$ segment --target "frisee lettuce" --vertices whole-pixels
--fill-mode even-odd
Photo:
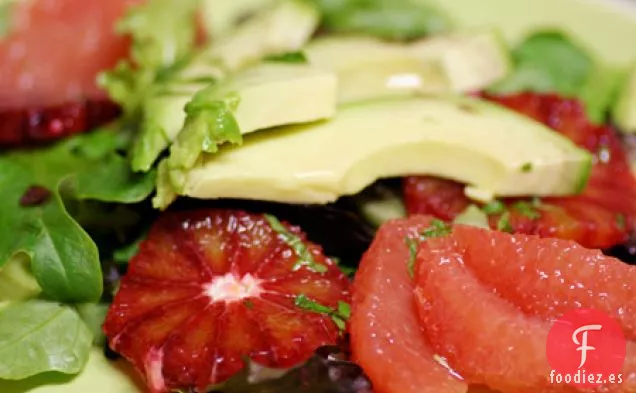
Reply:
[[[54,300],[69,302],[96,301],[100,298],[102,291],[102,274],[96,245],[78,222],[70,215],[66,204],[73,201],[90,200],[123,203],[135,203],[146,199],[154,189],[155,171],[141,175],[131,173],[126,160],[119,152],[126,142],[119,130],[103,129],[92,133],[77,136],[43,149],[11,152],[0,156],[0,186],[3,190],[4,202],[0,207],[0,226],[9,232],[4,236],[0,236],[0,268],[18,253],[26,254],[31,262],[31,269],[45,295]],[[36,186],[49,190],[50,196],[40,204],[22,206],[20,202],[26,191]]]

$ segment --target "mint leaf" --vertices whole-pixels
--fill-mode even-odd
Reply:
[[[308,269],[317,273],[324,273],[328,271],[328,267],[315,261],[311,252],[301,238],[289,231],[287,229],[274,215],[265,214],[264,217],[272,228],[294,251],[299,258],[299,260],[292,269],[295,271],[300,269],[303,267],[307,267]]]
[[[414,273],[417,251],[420,243],[430,238],[448,236],[452,231],[452,226],[439,219],[432,219],[429,227],[425,228],[417,237],[408,236],[404,239],[409,251],[409,258],[407,261],[407,267],[409,275],[412,279],[414,277]]]
[[[68,374],[75,374],[80,372],[88,360],[92,342],[92,335],[90,331],[73,308],[56,303],[36,300],[12,304],[0,311],[0,378],[11,380],[23,379],[38,374],[52,371]]]
[[[81,135],[43,149],[13,152],[0,156],[0,187],[3,191],[4,200],[0,207],[0,227],[10,232],[0,238],[0,267],[17,254],[22,252],[30,258],[32,271],[45,295],[55,300],[72,302],[98,300],[102,291],[102,278],[97,247],[90,237],[68,212],[65,202],[89,199],[107,202],[132,203],[145,199],[154,189],[154,172],[140,176],[131,174],[123,157],[116,150],[120,136],[118,132],[105,129],[89,134]],[[32,206],[21,206],[20,201],[27,190],[35,185],[45,188],[52,194],[43,204]],[[107,150],[102,146],[111,146]]]
[[[530,203],[523,201],[519,201],[513,204],[512,208],[516,210],[521,214],[526,217],[533,220],[541,218],[541,213],[537,210],[536,206]]]
[[[499,231],[511,233],[513,232],[513,229],[510,223],[510,213],[509,211],[505,211],[500,217],[497,223],[497,230]]]
[[[265,61],[274,62],[294,63],[299,64],[304,64],[308,63],[308,60],[303,52],[289,52],[281,54],[269,56],[264,59]]]
[[[556,92],[565,96],[574,97],[579,93],[580,89],[586,82],[594,66],[592,59],[584,50],[575,44],[563,33],[556,31],[543,31],[530,36],[517,47],[512,53],[515,70],[508,78],[494,86],[492,90],[498,93],[512,93],[524,91],[545,92]]]
[[[482,206],[482,210],[485,214],[489,215],[493,215],[502,214],[506,209],[506,207],[504,203],[498,200],[494,200],[489,203],[483,207]]]
[[[323,17],[322,24],[327,31],[335,33],[358,34],[370,35],[384,39],[397,40],[409,40],[432,34],[440,33],[449,29],[450,25],[448,18],[433,6],[412,0],[350,0],[344,1],[322,0],[312,0],[322,12]]]

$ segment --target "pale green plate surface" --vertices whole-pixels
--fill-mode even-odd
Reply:
[[[636,37],[636,6],[607,6],[613,2],[600,0],[428,0],[438,4],[451,15],[459,28],[498,27],[509,42],[513,43],[519,41],[529,32],[540,28],[555,27],[566,31],[596,53],[599,59],[609,64],[623,66],[636,63],[636,46],[633,42]],[[42,376],[26,381],[14,382],[0,381],[0,393],[129,393],[142,392],[135,380],[122,371],[121,365],[106,361],[99,350],[94,350],[91,360],[82,374],[74,379],[66,376]],[[48,382],[55,385],[41,385]]]

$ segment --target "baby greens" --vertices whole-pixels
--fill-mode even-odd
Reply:
[[[69,374],[75,374],[81,371],[87,361],[91,346],[92,336],[90,331],[73,308],[55,303],[36,300],[27,302],[15,303],[0,311],[0,379],[22,379],[44,372],[53,371]]]
[[[33,273],[46,296],[59,301],[91,301],[100,299],[102,291],[102,277],[97,247],[91,238],[69,213],[65,201],[91,200],[122,203],[134,203],[146,199],[154,188],[154,171],[141,175],[131,173],[125,158],[118,151],[127,143],[123,133],[114,130],[104,129],[93,133],[75,137],[47,148],[34,151],[17,151],[0,156],[0,186],[3,190],[4,203],[0,205],[0,226],[10,233],[0,237],[0,267],[18,253],[26,254],[30,258]],[[20,201],[28,190],[35,186],[46,189],[51,195],[41,204],[22,206]]]

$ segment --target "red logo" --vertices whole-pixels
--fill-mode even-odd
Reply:
[[[548,334],[547,343],[547,358],[552,369],[551,382],[557,384],[567,384],[579,387],[591,387],[622,383],[621,371],[626,357],[626,341],[621,327],[612,317],[601,311],[590,309],[577,309],[566,314],[556,321]]]

